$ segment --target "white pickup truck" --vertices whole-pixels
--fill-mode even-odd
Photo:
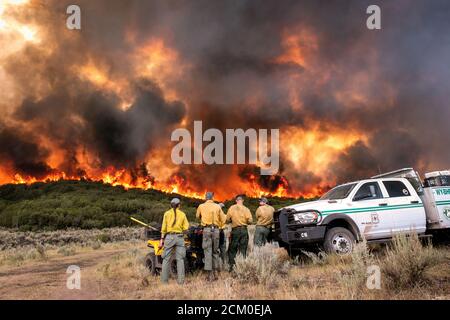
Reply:
[[[421,236],[431,236],[437,233],[448,233],[450,229],[450,170],[427,173],[423,185],[417,172],[411,168],[406,168],[372,177],[369,179],[343,184],[332,189],[316,201],[302,203],[283,208],[276,212],[274,218],[274,239],[278,241],[281,246],[291,249],[298,249],[317,244],[322,245],[326,252],[341,254],[346,254],[352,251],[354,243],[364,237],[369,242],[386,242],[398,233],[413,232]]]

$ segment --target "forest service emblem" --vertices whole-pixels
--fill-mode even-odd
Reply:
[[[449,219],[450,219],[450,208],[444,208],[443,212],[445,216]]]

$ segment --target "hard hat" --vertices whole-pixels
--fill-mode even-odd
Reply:
[[[212,192],[206,192],[205,196],[206,200],[210,200],[213,199],[214,195],[214,193]]]
[[[238,197],[237,195],[235,199],[236,201],[240,200],[244,200],[244,199],[242,195],[238,195]]]
[[[219,203],[219,205],[222,209],[223,208],[226,206],[222,203]]]
[[[261,197],[259,200],[259,202],[265,203],[266,205],[268,203],[268,199],[264,197]]]
[[[178,198],[173,198],[170,203],[172,204],[170,205],[177,205],[181,203],[180,199]]]

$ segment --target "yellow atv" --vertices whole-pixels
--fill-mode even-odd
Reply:
[[[186,257],[185,260],[185,272],[191,272],[203,268],[203,262],[204,256],[202,246],[202,229],[198,227],[190,227],[185,236]],[[150,249],[148,254],[145,257],[145,264],[152,275],[158,274],[161,270],[163,261],[162,256],[164,249],[159,247],[161,233],[158,229],[132,217],[130,219],[144,226],[145,228],[145,234],[147,241],[147,245]],[[176,262],[173,255],[170,262],[170,273],[175,276],[177,271]]]

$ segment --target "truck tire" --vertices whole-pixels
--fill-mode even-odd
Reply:
[[[148,269],[149,270],[151,275],[157,275],[158,273],[158,271],[156,267],[156,257],[154,253],[153,252],[148,254],[145,257],[145,264]]]
[[[332,253],[340,255],[346,255],[350,254],[353,250],[354,245],[356,240],[352,232],[345,228],[341,227],[335,227],[328,230],[325,235],[324,244],[324,248],[327,253],[332,254]]]

